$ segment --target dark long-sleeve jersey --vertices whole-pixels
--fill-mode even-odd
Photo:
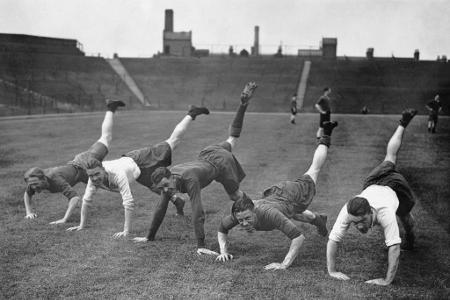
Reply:
[[[72,165],[69,164],[65,165],[44,169],[44,174],[46,177],[49,184],[47,190],[53,193],[61,193],[69,200],[78,195],[78,194],[73,188],[73,186],[80,182],[87,183],[88,177],[85,171]],[[28,186],[25,192],[30,196],[34,195],[35,192]]]
[[[171,167],[171,173],[176,177],[178,177],[177,182],[178,190],[183,193],[187,193],[190,197],[192,209],[194,229],[197,240],[198,247],[205,247],[205,235],[204,230],[205,214],[202,206],[201,197],[201,189],[207,186],[220,175],[215,166],[204,160],[197,160]],[[147,238],[150,240],[154,240],[155,235],[165,216],[170,198],[166,193],[162,193],[161,197],[156,209],[153,214],[153,218]]]
[[[294,213],[292,209],[282,203],[277,203],[273,201],[268,201],[265,199],[255,201],[254,211],[256,214],[256,222],[254,225],[255,230],[260,231],[271,231],[276,229],[281,231],[291,240],[296,238],[302,234],[300,230],[291,219]],[[238,225],[238,220],[232,215],[228,215],[222,219],[219,229],[219,232],[227,234],[234,227]]]

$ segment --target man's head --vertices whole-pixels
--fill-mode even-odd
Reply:
[[[440,98],[439,94],[435,95],[435,96],[434,100],[439,102]]]
[[[360,197],[354,197],[347,202],[347,211],[350,216],[351,221],[360,232],[364,234],[368,232],[369,228],[371,228],[372,222],[373,220],[372,209],[366,198]]]
[[[44,189],[48,189],[48,182],[43,170],[37,167],[33,167],[35,168],[31,168],[25,172],[24,177],[25,182],[26,182],[30,189],[34,191],[39,193],[40,192]]]
[[[236,218],[239,223],[246,231],[251,232],[255,230],[254,226],[255,226],[257,218],[254,209],[254,204],[252,200],[244,193],[242,193],[242,197],[234,202],[231,209],[232,215]]]
[[[105,169],[101,166],[96,166],[96,167],[89,169],[87,169],[87,173],[90,179],[94,186],[98,187],[102,185],[106,180],[108,175]]]
[[[323,90],[323,92],[325,95],[329,95],[331,92],[331,88],[327,87],[326,86]]]
[[[151,178],[151,179],[156,188],[157,189],[161,192],[167,193],[171,196],[177,192],[179,192],[177,189],[176,179],[172,176],[172,174],[168,168],[164,167],[159,167],[152,173]]]

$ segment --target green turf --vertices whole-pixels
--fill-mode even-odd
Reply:
[[[438,133],[432,136],[426,132],[426,117],[418,115],[407,129],[397,165],[410,182],[419,200],[413,211],[417,221],[417,250],[410,253],[402,252],[397,277],[390,287],[382,287],[365,284],[364,280],[383,277],[388,263],[381,230],[363,236],[351,228],[338,254],[337,268],[353,278],[346,282],[334,280],[326,273],[326,239],[318,235],[312,225],[300,224],[307,238],[298,257],[290,268],[284,271],[263,271],[264,264],[282,261],[289,248],[289,240],[279,232],[258,232],[251,235],[234,229],[230,234],[230,251],[236,258],[227,264],[215,263],[212,257],[200,257],[195,254],[196,247],[188,203],[185,218],[175,217],[175,208],[171,206],[154,242],[136,246],[129,240],[113,240],[112,235],[123,228],[123,209],[119,193],[99,192],[89,214],[87,229],[80,232],[66,232],[65,228],[79,224],[79,208],[68,224],[53,226],[47,224],[62,217],[68,202],[59,194],[40,194],[35,204],[39,219],[24,220],[23,192],[24,188],[22,173],[31,166],[47,167],[65,163],[77,153],[85,150],[99,137],[102,114],[87,115],[23,120],[0,120],[0,298],[145,299],[175,298],[218,299],[236,298],[273,299],[312,299],[316,298],[353,299],[369,298],[390,299],[398,298],[441,299],[450,298],[449,215],[450,118],[441,118]],[[289,114],[247,114],[243,132],[234,152],[248,174],[240,187],[255,199],[265,187],[280,180],[296,178],[308,168],[315,147],[316,115],[302,114],[297,116],[297,125],[289,124]],[[328,160],[319,177],[316,196],[310,209],[329,214],[329,228],[333,224],[341,207],[349,197],[359,192],[363,178],[384,156],[385,146],[397,123],[398,116],[353,116],[336,115],[340,124],[334,134]],[[185,113],[181,112],[124,112],[117,115],[111,151],[107,158],[112,159],[129,150],[140,148],[164,140]],[[183,141],[174,153],[174,164],[194,159],[201,148],[224,139],[233,114],[212,112],[210,116],[200,116],[191,126]],[[208,247],[218,251],[216,232],[220,218],[229,211],[231,205],[221,185],[214,183],[202,191],[203,204],[207,213],[206,228]],[[133,193],[137,203],[133,225],[132,237],[146,235],[157,196],[138,184],[133,184]],[[84,185],[80,184],[75,188],[82,193]]]

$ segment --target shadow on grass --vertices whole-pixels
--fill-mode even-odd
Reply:
[[[408,167],[401,170],[401,171],[407,179],[414,191],[417,199],[422,205],[425,210],[445,229],[447,233],[450,233],[450,220],[448,217],[450,214],[450,204],[448,200],[450,197],[450,191],[447,186],[442,186],[443,178],[449,178],[450,172],[449,168],[438,170],[433,167],[423,168],[425,167]]]

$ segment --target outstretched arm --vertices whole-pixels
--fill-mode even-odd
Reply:
[[[124,210],[124,227],[123,232],[114,233],[113,238],[119,238],[123,236],[125,237],[128,236],[131,229],[131,222],[133,211],[133,210],[126,208]]]
[[[169,201],[169,197],[167,193],[162,193],[161,196],[160,200],[155,211],[153,215],[153,219],[147,237],[148,240],[154,240],[156,234],[162,222],[163,221],[167,211]]]
[[[78,226],[70,227],[66,230],[69,231],[78,231],[84,229],[85,227],[87,216],[88,208],[89,204],[85,201],[83,201],[80,216],[80,223]]]
[[[401,245],[397,244],[389,247],[388,256],[388,269],[387,271],[386,278],[380,278],[366,281],[366,283],[381,285],[385,286],[391,284],[395,276],[398,268],[400,252],[400,246]]]
[[[85,228],[86,221],[87,217],[88,206],[89,206],[92,200],[92,198],[96,191],[96,187],[93,185],[91,180],[89,178],[83,198],[80,216],[80,222],[79,226],[76,226],[68,228],[67,231],[77,231]]]
[[[281,264],[279,263],[272,263],[268,265],[264,266],[266,270],[275,269],[287,269],[293,262],[298,255],[301,247],[305,238],[303,234],[293,239],[291,242],[290,248],[285,258]]]
[[[72,197],[69,201],[68,207],[65,214],[63,218],[59,220],[48,223],[54,225],[56,224],[59,224],[67,222],[68,218],[72,215],[73,211],[77,205],[80,199],[78,196]]]
[[[26,192],[24,194],[24,203],[26,211],[26,215],[25,218],[28,219],[32,219],[37,218],[37,214],[32,211],[31,204],[31,199],[32,199],[30,195]]]
[[[153,214],[153,217],[149,231],[149,232],[146,237],[135,237],[133,240],[134,242],[139,243],[143,242],[152,241],[155,239],[155,236],[165,216],[170,198],[164,191],[160,195],[160,200]]]
[[[218,241],[220,249],[220,254],[216,259],[216,261],[220,261],[224,262],[233,259],[233,255],[232,255],[228,253],[227,240],[227,234],[223,233],[219,231],[218,234]]]
[[[334,278],[342,280],[346,280],[350,279],[348,276],[343,273],[337,271],[335,265],[335,259],[338,246],[337,242],[332,240],[328,240],[327,249],[327,266],[329,275]]]
[[[131,229],[131,222],[133,214],[134,206],[134,199],[132,195],[129,182],[127,177],[124,172],[117,172],[115,178],[116,176],[116,183],[120,190],[121,195],[124,208],[124,227],[122,232],[115,233],[113,236],[115,238],[119,238],[123,236],[125,237],[128,236]]]

